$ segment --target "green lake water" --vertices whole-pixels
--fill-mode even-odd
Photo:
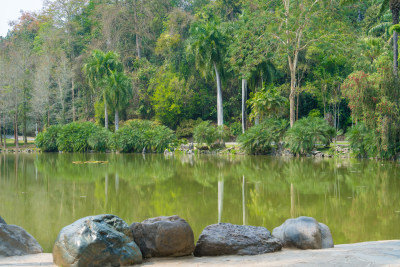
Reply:
[[[261,156],[214,156],[180,155],[176,156],[129,154],[4,154],[0,155],[0,215],[10,224],[20,225],[33,235],[47,252],[51,252],[54,241],[61,228],[84,216],[108,213],[114,214],[125,220],[128,224],[161,215],[178,215],[187,220],[192,227],[196,240],[205,226],[220,222],[264,226],[271,231],[289,218],[303,215],[313,217],[329,226],[336,244],[388,239],[400,239],[400,164],[392,162],[331,159],[319,160],[303,158],[290,159]],[[108,164],[73,164],[74,161],[108,161]]]

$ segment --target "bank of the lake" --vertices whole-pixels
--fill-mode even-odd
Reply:
[[[318,250],[298,250],[284,249],[280,252],[270,253],[252,256],[229,256],[207,257],[191,257],[191,256],[175,258],[154,258],[146,260],[142,265],[145,266],[161,267],[170,266],[264,266],[324,266],[328,267],[339,266],[400,266],[400,240],[389,240],[385,241],[369,242],[350,244],[336,245],[335,248]],[[9,266],[39,266],[54,267],[53,262],[52,254],[48,253],[15,257],[0,258],[0,265]]]

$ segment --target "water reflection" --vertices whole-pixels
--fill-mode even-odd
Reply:
[[[54,240],[62,227],[82,217],[95,214],[110,213],[118,215],[129,223],[156,216],[178,214],[189,221],[197,237],[205,226],[213,223],[224,222],[264,226],[271,230],[288,218],[303,215],[312,216],[330,226],[336,244],[372,240],[400,238],[399,213],[400,198],[398,193],[400,188],[399,167],[397,163],[372,161],[292,159],[246,156],[200,156],[194,155],[172,156],[145,154],[132,155],[110,154],[0,154],[0,214],[10,223],[21,225],[34,235],[47,251],[51,251]],[[73,164],[74,161],[108,161],[108,164]]]

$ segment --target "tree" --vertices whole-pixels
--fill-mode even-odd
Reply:
[[[282,0],[282,5],[277,7],[270,7],[276,9],[275,26],[275,31],[274,36],[279,42],[283,51],[285,51],[289,68],[290,76],[290,93],[289,97],[290,105],[290,124],[292,128],[295,121],[295,102],[297,71],[300,52],[307,48],[311,43],[315,42],[321,38],[321,36],[314,36],[320,24],[321,26],[321,12],[322,8],[319,6],[322,0],[303,0],[299,1],[289,0]]]
[[[399,24],[400,0],[383,0],[380,11],[380,14],[382,14],[389,8],[392,14],[392,21],[393,25]],[[398,32],[394,30],[393,35],[393,72],[396,78],[398,77],[398,55],[399,57],[398,50]]]
[[[98,86],[100,90],[99,93],[104,102],[105,114],[105,128],[108,128],[108,113],[107,104],[111,104],[115,111],[115,130],[118,130],[119,122],[119,111],[126,105],[129,100],[128,96],[130,95],[131,83],[129,79],[124,73],[123,67],[118,54],[112,51],[105,53],[99,50],[94,50],[87,63],[84,65],[83,70],[91,86],[95,90]]]
[[[221,73],[223,73],[223,60],[225,56],[225,43],[226,37],[223,33],[218,19],[214,18],[207,18],[205,19],[200,19],[192,24],[190,31],[190,35],[191,35],[187,49],[190,53],[194,53],[196,65],[196,68],[202,72],[204,76],[207,76],[212,68],[214,69],[217,85],[217,122],[218,126],[223,126],[223,113],[221,79]]]

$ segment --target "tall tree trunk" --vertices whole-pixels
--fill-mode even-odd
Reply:
[[[222,126],[223,124],[223,112],[222,93],[220,76],[218,71],[217,66],[215,62],[213,62],[213,64],[216,76],[217,82],[217,118],[218,126]]]
[[[398,34],[395,30],[393,33],[393,72],[395,77],[397,78],[398,76]],[[399,23],[399,10],[396,8],[391,8],[392,14],[392,20],[394,25]]]
[[[299,100],[300,92],[298,89],[297,92],[298,90],[297,95],[297,99],[296,114],[296,122],[298,120],[299,116]]]
[[[61,100],[62,112],[62,122],[64,125],[65,121],[65,101],[63,92],[61,83],[61,79],[59,77],[58,82],[58,86]]]
[[[2,124],[2,117],[0,114],[0,147],[3,143],[3,136],[2,131],[3,133]]]
[[[104,101],[105,115],[105,128],[108,129],[108,116],[107,103],[105,99]]]
[[[117,108],[115,111],[115,133],[119,128],[119,113]]]
[[[291,71],[291,88],[289,97],[290,105],[290,125],[292,128],[295,122],[295,96],[296,92],[295,87],[296,76],[295,74],[295,70],[292,66],[290,73]]]
[[[72,78],[72,86],[71,90],[72,96],[72,118],[74,122],[76,117],[75,106],[75,85],[74,78]]]
[[[16,151],[18,152],[19,145],[18,130],[18,113],[16,110],[15,117],[15,139]]]
[[[137,15],[137,0],[134,0],[134,10],[135,28],[136,42],[137,56],[140,60],[141,58],[141,50],[140,45],[141,47],[141,42],[139,34],[139,30],[138,29],[139,25]]]
[[[247,81],[246,79],[242,79],[242,133],[245,133],[247,121],[246,107],[247,93]]]

